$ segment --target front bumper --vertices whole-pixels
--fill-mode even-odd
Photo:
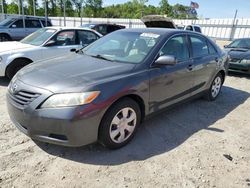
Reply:
[[[250,64],[237,62],[229,62],[229,71],[239,72],[246,73],[250,73]]]
[[[104,113],[98,106],[92,104],[75,107],[58,108],[44,109],[40,109],[39,106],[46,98],[52,94],[48,91],[42,92],[41,89],[35,88],[44,94],[42,94],[28,105],[26,106],[21,106],[17,104],[12,98],[10,92],[7,92],[7,103],[8,111],[10,118],[17,128],[22,132],[33,139],[49,143],[67,146],[81,146],[89,144],[97,141],[98,137],[98,130],[101,119]],[[21,85],[25,85],[22,82]],[[20,82],[17,84],[20,85]]]

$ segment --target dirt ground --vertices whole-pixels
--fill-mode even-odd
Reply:
[[[124,148],[113,151],[108,150],[97,144],[78,148],[70,148],[34,142],[16,129],[9,119],[6,108],[5,95],[8,83],[6,79],[0,78],[0,187],[126,187],[219,187],[223,188],[236,187],[242,188],[250,186],[250,77],[243,75],[232,75],[227,77],[221,94],[215,102],[210,102],[200,99],[181,105],[151,118],[144,122],[138,131],[134,140]]]

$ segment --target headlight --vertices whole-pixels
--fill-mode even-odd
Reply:
[[[250,60],[248,59],[243,59],[243,61],[242,59],[240,63],[245,64],[250,64]]]
[[[93,91],[93,92],[75,93],[56,94],[50,97],[42,104],[41,108],[49,108],[64,107],[81,105],[90,103],[95,99],[97,98],[100,93],[99,91]]]

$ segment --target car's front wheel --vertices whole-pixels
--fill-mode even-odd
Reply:
[[[9,35],[5,34],[0,34],[0,42],[9,41],[11,41],[11,39]]]
[[[101,123],[99,131],[99,142],[100,142],[105,146],[111,149],[116,149],[121,147],[127,144],[133,137],[136,131],[137,127],[140,123],[141,119],[141,111],[139,105],[133,100],[129,98],[124,98],[113,105],[107,112],[104,116]]]
[[[218,96],[221,90],[221,89],[223,82],[223,78],[221,73],[218,73],[214,79],[206,95],[206,99],[210,101],[214,101]]]

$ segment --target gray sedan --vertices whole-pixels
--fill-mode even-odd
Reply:
[[[125,29],[114,32],[98,40],[86,48],[67,56],[28,66],[18,72],[9,85],[7,96],[7,102],[10,118],[19,130],[34,139],[50,143],[71,146],[81,146],[98,141],[108,148],[119,148],[127,144],[133,137],[140,123],[146,116],[194,96],[204,96],[210,101],[215,100],[219,95],[227,70],[227,55],[219,49],[213,41],[198,33],[176,30],[155,28],[149,29]]]

